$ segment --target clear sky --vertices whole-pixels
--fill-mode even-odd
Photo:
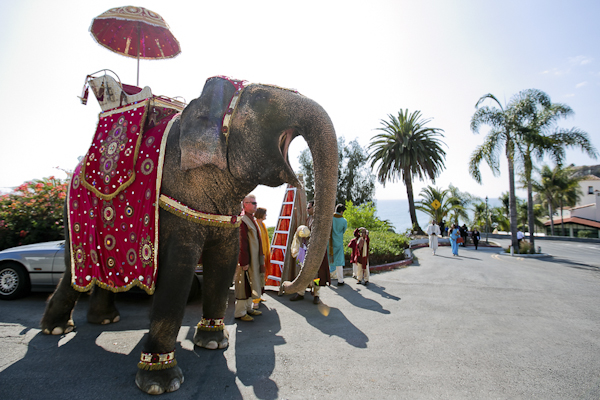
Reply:
[[[566,103],[574,109],[576,116],[559,124],[587,131],[597,149],[600,143],[600,1],[521,0],[496,2],[475,0],[385,1],[214,1],[182,2],[148,1],[136,3],[64,1],[0,0],[0,39],[3,45],[0,66],[0,106],[4,117],[0,140],[0,191],[7,191],[29,179],[66,175],[55,167],[72,170],[89,147],[100,109],[92,94],[86,107],[78,99],[86,75],[107,67],[116,72],[124,83],[136,84],[136,61],[107,51],[92,39],[88,30],[93,18],[112,7],[128,5],[143,6],[163,16],[182,46],[182,54],[173,59],[140,62],[140,86],[150,86],[154,94],[183,97],[188,101],[199,96],[206,79],[214,75],[226,75],[258,83],[269,83],[296,89],[320,103],[330,114],[338,135],[367,147],[381,120],[403,108],[422,111],[423,116],[433,119],[428,126],[444,129],[447,148],[446,169],[436,181],[437,186],[446,187],[450,182],[460,189],[482,197],[496,197],[509,188],[505,161],[499,178],[494,178],[486,165],[482,165],[483,185],[477,184],[468,174],[468,160],[475,147],[482,143],[485,132],[475,136],[468,127],[478,98],[490,92],[505,102],[522,89],[535,88],[547,92],[554,102]],[[284,190],[257,188],[258,202],[270,210],[267,225],[274,225]],[[406,199],[405,185],[397,182],[376,187],[376,199]],[[588,165],[600,163],[574,151],[568,153],[567,163]],[[291,146],[290,157],[293,167],[298,168],[297,155],[307,146],[300,137]],[[415,196],[430,181],[415,183]]]

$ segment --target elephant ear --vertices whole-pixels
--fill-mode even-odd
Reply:
[[[181,118],[180,142],[181,156],[180,166],[183,171],[211,164],[222,170],[227,169],[226,140],[221,131],[223,117],[235,90],[232,84],[223,78],[211,78],[206,83],[200,97],[192,101],[185,109]]]

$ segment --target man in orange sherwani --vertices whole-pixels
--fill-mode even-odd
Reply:
[[[261,274],[261,298],[257,299],[253,299],[253,308],[258,309],[260,302],[265,301],[262,297],[262,294],[264,294],[264,289],[266,281],[266,277],[272,273],[273,267],[270,262],[270,242],[269,238],[268,231],[264,223],[267,216],[267,209],[259,207],[254,215],[258,226],[260,231],[260,235],[262,250],[264,257],[265,272]]]

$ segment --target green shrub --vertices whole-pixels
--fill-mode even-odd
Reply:
[[[577,234],[577,237],[580,238],[591,238],[593,235],[593,231],[589,230],[579,230]]]
[[[63,208],[66,196],[67,186],[66,181],[52,177],[23,183],[11,193],[0,196],[0,249],[21,245],[64,239]]]
[[[531,244],[528,242],[524,240],[522,240],[519,247],[519,253],[522,254],[529,254],[531,250]]]
[[[375,216],[376,208],[372,202],[362,204],[355,207],[351,201],[346,201],[346,210],[344,213],[344,217],[348,223],[348,228],[353,230],[356,228],[363,227],[370,231],[386,231],[392,228],[392,226],[390,222],[386,220],[382,220]]]
[[[271,242],[274,234],[275,227],[267,227],[267,229],[269,237],[269,243]]]

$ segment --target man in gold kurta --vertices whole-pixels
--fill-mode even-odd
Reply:
[[[235,294],[236,300],[234,317],[246,321],[253,321],[252,316],[262,315],[261,311],[252,309],[253,299],[260,299],[261,293],[261,272],[264,272],[264,258],[260,236],[260,230],[254,218],[254,214],[257,208],[257,204],[255,196],[251,194],[244,198],[243,205],[244,214],[242,217],[242,223],[240,227],[240,251],[238,265],[236,269],[235,280]]]

